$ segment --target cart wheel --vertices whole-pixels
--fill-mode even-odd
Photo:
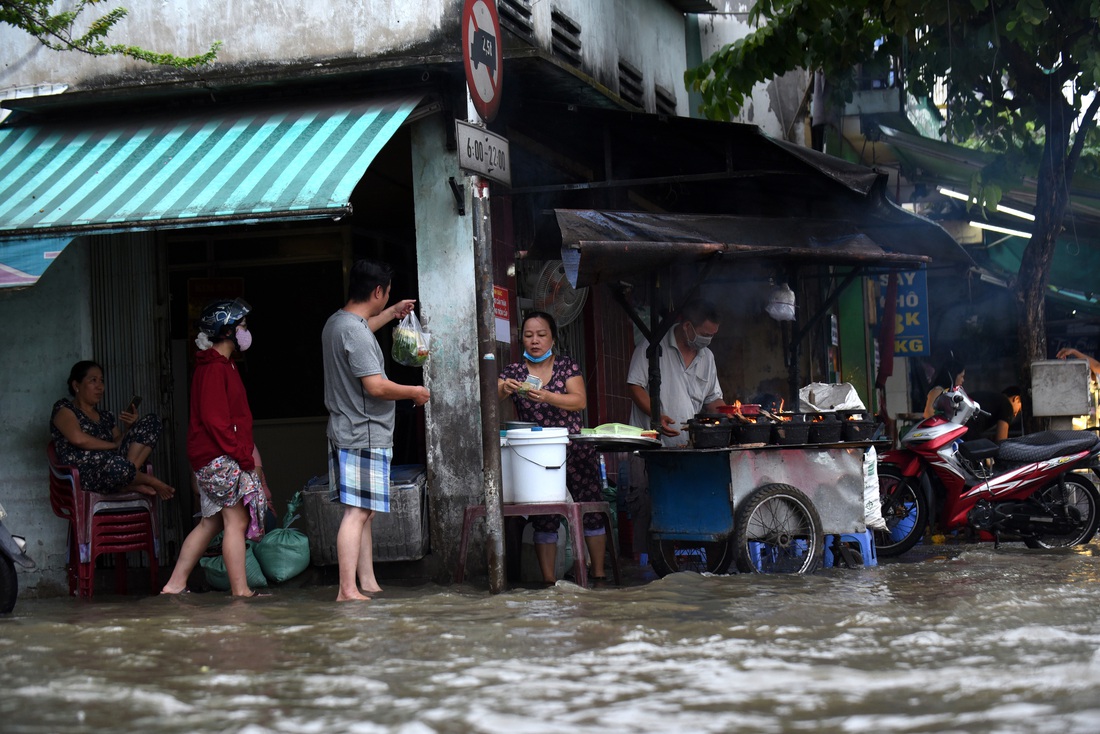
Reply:
[[[798,488],[783,484],[769,484],[758,489],[748,496],[737,510],[735,528],[736,560],[739,571],[750,573],[812,573],[817,566],[824,542],[821,520],[811,501]]]
[[[650,565],[660,578],[669,574],[682,571],[692,571],[698,573],[708,572],[714,574],[722,574],[727,572],[732,562],[732,550],[729,542],[708,542],[658,539],[651,536],[648,544]]]

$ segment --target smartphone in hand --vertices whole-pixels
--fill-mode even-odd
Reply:
[[[142,401],[142,397],[139,395],[134,395],[128,405],[128,412],[132,412],[136,413]]]

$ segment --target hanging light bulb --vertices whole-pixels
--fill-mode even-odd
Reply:
[[[769,316],[778,321],[795,321],[795,294],[785,282],[771,290],[765,309]]]

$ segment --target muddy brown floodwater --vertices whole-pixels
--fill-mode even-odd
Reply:
[[[105,597],[89,603],[70,599],[21,599],[14,614],[0,618],[0,730],[6,734],[74,732],[420,733],[799,732],[1097,732],[1100,723],[1100,544],[1073,551],[1035,552],[1016,545],[918,547],[902,561],[858,570],[828,569],[807,577],[674,575],[642,585],[581,589],[569,583],[492,595],[478,586],[392,586],[370,603],[337,605],[331,585],[278,590],[268,598],[235,602],[216,592],[175,597]]]

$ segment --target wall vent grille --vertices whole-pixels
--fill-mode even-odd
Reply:
[[[551,46],[552,54],[565,60],[577,67],[581,67],[581,26],[558,9],[553,9],[551,13],[552,27],[552,33]]]
[[[642,72],[626,61],[620,60],[618,66],[619,96],[631,104],[644,110],[643,76]]]
[[[530,0],[498,0],[498,12],[501,26],[529,43],[534,45],[534,31],[532,19],[532,13]]]
[[[675,94],[670,90],[660,85],[655,85],[655,109],[657,113],[672,116],[677,115],[677,102]]]

